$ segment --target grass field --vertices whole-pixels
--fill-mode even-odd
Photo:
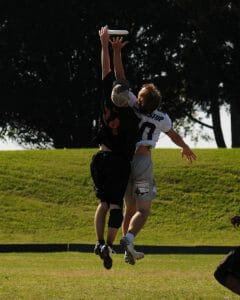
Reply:
[[[54,299],[58,300],[62,299],[83,300],[98,299],[147,300],[145,299],[160,300],[165,299],[169,300],[174,299],[182,300],[207,299],[205,300],[239,299],[239,298],[216,282],[212,275],[213,271],[218,263],[222,256],[216,255],[148,255],[134,266],[129,265],[124,263],[122,255],[114,255],[114,264],[113,269],[109,270],[104,269],[99,258],[93,254],[84,254],[70,252],[68,253],[36,254],[0,254],[0,300],[7,300],[25,299],[33,300]]]
[[[44,150],[22,151],[0,151],[0,208],[1,212],[0,225],[0,239],[2,243],[94,243],[95,239],[93,224],[93,217],[97,202],[92,187],[92,183],[89,172],[89,165],[92,156],[96,149],[82,149],[78,150]],[[240,149],[208,149],[194,150],[199,158],[192,165],[181,159],[179,149],[154,149],[153,154],[153,159],[155,166],[155,175],[158,188],[158,195],[153,204],[152,213],[144,229],[136,240],[136,244],[159,245],[238,245],[240,232],[230,226],[229,218],[240,211],[240,169]]]
[[[213,272],[224,255],[147,255],[133,267],[124,263],[121,254],[114,255],[114,265],[112,270],[105,270],[99,258],[93,254],[68,252],[64,253],[20,253],[0,254],[0,300],[27,299],[31,300],[52,299],[130,299],[142,300],[149,299],[188,299],[239,299],[235,295],[217,283],[213,277]],[[97,202],[92,189],[92,183],[89,172],[89,164],[95,149],[75,150],[0,151],[0,208],[1,212],[0,225],[0,243],[95,243],[93,223],[93,217]],[[231,226],[228,219],[240,211],[240,192],[239,188],[240,178],[240,149],[222,149],[194,150],[199,158],[192,165],[181,159],[179,150],[155,149],[152,154],[155,167],[155,175],[158,188],[158,195],[153,204],[151,215],[146,225],[136,240],[136,244],[149,245],[238,245],[240,232]]]

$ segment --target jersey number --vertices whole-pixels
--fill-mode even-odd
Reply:
[[[153,123],[145,122],[141,125],[140,130],[140,132],[139,133],[141,137],[142,137],[145,130],[147,127],[149,130],[149,131],[147,135],[147,140],[152,140],[152,138],[154,131],[156,128],[156,127]]]

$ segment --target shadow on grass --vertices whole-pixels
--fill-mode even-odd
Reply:
[[[136,245],[135,247],[137,251],[141,251],[147,254],[225,254],[237,247],[229,246],[194,246],[177,246],[143,245]],[[0,253],[13,252],[64,252],[68,251],[89,253],[93,253],[94,245],[92,244],[0,244]],[[114,250],[118,253],[123,253],[123,248],[119,245],[114,245]]]

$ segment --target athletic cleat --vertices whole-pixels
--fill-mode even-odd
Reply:
[[[94,252],[96,255],[100,255],[101,251],[101,247],[104,246],[98,242],[95,244],[94,251]]]
[[[134,265],[136,260],[137,260],[138,254],[137,256],[137,251],[135,251],[134,246],[126,237],[123,237],[120,241],[120,243],[123,247],[125,251],[127,254],[128,263],[132,265]]]
[[[135,254],[136,260],[139,260],[144,258],[144,253],[142,252],[135,251]],[[129,260],[129,256],[127,251],[126,250],[124,256],[124,260],[126,263],[130,263]]]
[[[112,267],[112,260],[111,255],[113,252],[113,251],[111,247],[107,245],[104,245],[101,247],[101,251],[100,256],[103,261],[103,264],[106,269],[111,269]]]

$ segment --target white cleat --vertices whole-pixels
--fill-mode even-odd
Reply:
[[[136,260],[139,260],[144,258],[144,253],[142,252],[135,251],[135,256]],[[124,257],[124,261],[127,263],[129,263],[129,257],[128,252],[125,251]]]
[[[120,243],[123,247],[125,251],[124,259],[125,261],[126,262],[132,265],[134,265],[136,260],[142,259],[144,257],[144,253],[135,251],[134,246],[126,237],[123,237],[120,241]]]

